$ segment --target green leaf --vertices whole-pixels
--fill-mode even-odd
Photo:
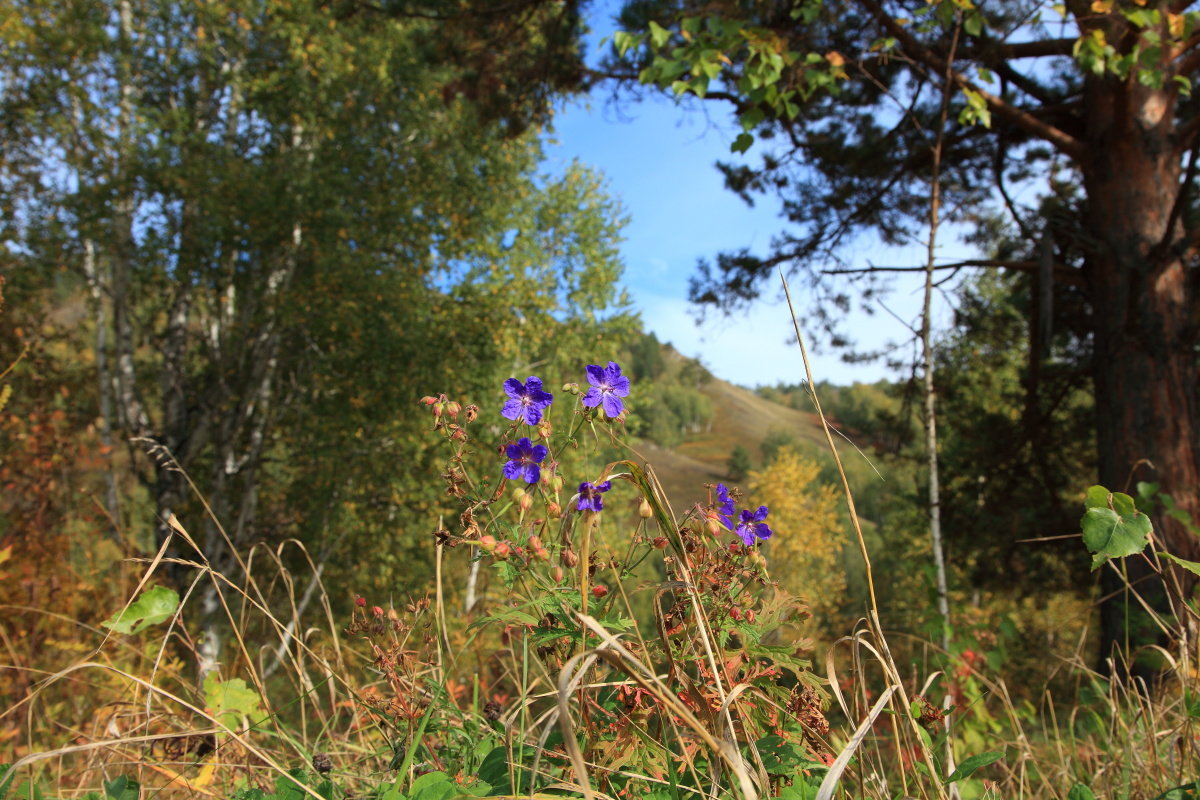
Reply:
[[[981,768],[1004,758],[1004,751],[990,751],[964,759],[944,782],[949,784],[968,777]]]
[[[742,132],[736,138],[730,147],[731,152],[744,153],[750,148],[754,141],[754,137],[750,133]]]
[[[1089,787],[1083,784],[1075,784],[1068,793],[1067,800],[1096,800],[1095,796]]]
[[[249,688],[242,679],[218,680],[215,672],[211,672],[205,677],[204,685],[206,710],[227,727],[236,728],[242,716],[251,717],[261,712],[261,698],[257,692]]]
[[[653,20],[649,22],[649,28],[652,45],[657,48],[661,48],[666,44],[670,37],[670,31],[664,28]]]
[[[178,593],[168,587],[156,586],[143,592],[138,599],[122,611],[116,613],[101,625],[119,633],[133,634],[170,619],[178,609],[180,600]]]
[[[408,795],[409,800],[446,800],[460,794],[460,788],[445,772],[431,772],[418,777],[413,783],[409,790]]]
[[[1200,563],[1183,559],[1167,552],[1159,552],[1158,555],[1168,559],[1175,563],[1179,566],[1197,575],[1200,575]]]
[[[1152,527],[1149,517],[1137,510],[1132,498],[1122,493],[1109,493],[1104,487],[1094,486],[1088,489],[1085,501],[1086,510],[1081,522],[1084,544],[1093,555],[1092,570],[1096,569],[1110,558],[1121,558],[1139,553],[1146,547]]]
[[[119,776],[111,781],[105,782],[104,786],[105,790],[105,795],[108,800],[138,800],[140,793],[140,784],[135,780],[126,776]]]
[[[974,37],[980,36],[985,25],[984,17],[976,10],[972,10],[963,18],[963,29],[970,35]]]

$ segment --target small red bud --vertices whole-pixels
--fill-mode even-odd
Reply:
[[[461,405],[456,402],[452,401],[445,404],[445,412],[452,420],[456,420],[462,409]]]
[[[539,536],[533,535],[528,538],[528,544],[531,549],[537,550],[543,548],[543,543]]]
[[[496,558],[502,560],[507,560],[512,551],[512,545],[507,541],[500,541],[495,547],[493,553]]]
[[[742,613],[740,607],[735,606],[730,609],[730,617],[734,620],[739,622],[742,618]]]
[[[598,599],[604,598],[609,592],[608,588],[600,583],[591,588],[591,594]]]
[[[652,544],[655,549],[662,550],[666,548],[668,544],[668,540],[664,537],[659,536],[652,540]]]
[[[756,612],[752,609],[746,610],[746,618],[749,623],[754,624],[756,617]]]
[[[366,607],[366,601],[364,597],[358,596],[355,600],[356,605],[360,608]]]
[[[425,396],[420,399],[420,403],[429,406],[433,405],[437,402],[437,398],[432,396]]]
[[[479,538],[479,544],[484,551],[489,552],[493,551],[497,545],[497,541],[493,535],[485,534]]]
[[[547,510],[548,516],[552,519],[559,519],[561,516],[561,508],[559,504],[553,501],[547,504]]]
[[[556,583],[561,583],[564,579],[565,575],[564,571],[561,566],[555,566],[552,571],[551,575],[553,579]]]
[[[533,506],[533,497],[526,493],[518,499],[517,504],[522,512],[528,511]]]
[[[372,606],[372,612],[375,616],[379,617],[383,616],[384,611],[381,607],[377,606]]]

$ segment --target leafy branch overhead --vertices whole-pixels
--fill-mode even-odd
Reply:
[[[766,252],[738,249],[702,262],[690,283],[691,300],[726,313],[739,312],[772,284],[778,269],[797,277],[811,300],[806,322],[838,344],[853,345],[844,320],[856,294],[866,314],[880,312],[881,275],[914,270],[914,264],[863,264],[861,236],[886,246],[910,246],[928,238],[931,182],[939,183],[941,222],[958,229],[977,253],[931,264],[941,280],[952,281],[965,270],[1003,270],[1025,294],[1020,310],[1031,333],[1023,381],[1029,401],[1023,442],[1036,450],[1046,434],[1032,410],[1058,402],[1044,377],[1066,358],[1094,382],[1096,460],[1101,484],[1118,486],[1133,478],[1158,484],[1179,503],[1179,515],[1162,506],[1148,512],[1162,546],[1181,558],[1200,561],[1200,541],[1180,519],[1200,517],[1200,421],[1196,409],[1196,282],[1190,278],[1200,254],[1200,226],[1195,187],[1200,155],[1200,99],[1191,92],[1200,66],[1200,10],[1181,0],[1073,0],[1046,6],[991,0],[801,0],[789,3],[724,0],[646,0],[626,3],[605,74],[675,95],[731,106],[738,129],[729,161],[719,165],[728,188],[750,203],[765,195],[780,202],[780,229]],[[1136,549],[1149,518],[1126,516],[1116,501],[1093,512],[1087,528],[1098,553]],[[951,97],[947,123],[941,126],[942,97]]]

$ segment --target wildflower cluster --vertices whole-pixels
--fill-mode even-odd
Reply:
[[[715,488],[717,502],[713,504],[709,512],[710,532],[715,533],[721,527],[738,535],[745,546],[750,547],[771,537],[773,532],[765,520],[769,513],[768,506],[760,505],[756,510],[742,509],[736,525],[733,517],[736,507],[735,501],[728,488],[722,483],[718,483]]]
[[[744,505],[739,491],[717,483],[707,505],[696,502],[676,519],[662,500],[652,472],[634,460],[617,460],[588,475],[572,475],[582,430],[616,447],[632,386],[617,362],[586,365],[584,386],[568,382],[555,394],[535,375],[505,379],[498,417],[510,423],[489,447],[476,447],[478,409],[438,395],[423,399],[452,454],[443,475],[448,493],[463,505],[457,523],[434,532],[438,546],[467,545],[473,557],[462,600],[471,629],[490,627],[494,635],[469,634],[470,642],[496,641],[495,668],[476,675],[471,693],[438,692],[425,685],[411,653],[433,647],[455,650],[453,630],[437,635],[419,622],[430,617],[414,605],[415,625],[402,625],[392,611],[357,601],[351,631],[371,642],[374,665],[386,691],[367,702],[374,712],[414,726],[434,701],[457,704],[426,730],[442,750],[425,743],[425,761],[463,766],[476,756],[453,757],[458,739],[474,748],[473,736],[442,736],[440,731],[494,730],[507,715],[499,698],[528,697],[527,717],[541,719],[554,701],[533,696],[514,676],[535,675],[551,684],[597,641],[596,624],[619,636],[637,626],[630,595],[649,589],[653,634],[621,637],[624,651],[646,665],[671,662],[688,687],[665,694],[630,682],[619,669],[589,677],[589,685],[613,687],[589,693],[580,722],[581,745],[593,754],[636,752],[645,730],[682,729],[723,715],[740,738],[778,750],[786,740],[795,757],[774,776],[827,761],[821,690],[796,644],[783,644],[779,630],[807,613],[803,606],[772,583],[759,544],[772,536],[767,507]],[[497,794],[526,795],[553,785],[571,770],[562,748],[544,749],[541,774],[520,786],[506,783],[521,770],[479,768],[476,775]],[[609,772],[611,797],[633,797],[615,769]],[[509,741],[496,745],[497,759],[528,745]],[[622,515],[621,482],[638,491]],[[650,761],[621,767],[662,777]],[[730,696],[728,686],[752,686],[743,698]],[[601,672],[609,668],[598,663],[588,668]],[[649,559],[654,569],[638,568]]]

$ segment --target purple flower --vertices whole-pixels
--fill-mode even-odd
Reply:
[[[548,454],[548,448],[541,444],[533,445],[528,437],[523,437],[516,442],[508,445],[506,452],[508,460],[503,469],[503,476],[511,480],[523,479],[526,483],[533,484],[537,483],[540,477],[540,469],[538,465]]]
[[[734,528],[732,518],[735,508],[735,504],[729,494],[728,488],[722,483],[718,483],[716,487],[716,495],[719,502],[715,508],[718,512],[718,517],[727,529],[732,531]]]
[[[603,507],[603,500],[602,493],[607,492],[611,487],[611,481],[606,481],[594,485],[588,482],[581,483],[579,487],[579,498],[576,510],[586,510],[601,511]]]
[[[746,546],[753,546],[757,540],[764,540],[771,537],[772,531],[765,521],[769,513],[767,506],[760,506],[757,511],[743,510],[740,516],[740,521],[735,531]]]
[[[610,418],[615,418],[625,409],[621,398],[629,395],[629,379],[621,375],[621,367],[611,360],[604,369],[595,364],[586,366],[587,379],[591,387],[584,396],[582,402],[585,407],[593,408],[602,404],[605,414]]]
[[[510,420],[522,419],[527,425],[537,425],[541,420],[544,410],[550,406],[553,401],[553,396],[542,388],[541,378],[530,376],[524,384],[514,378],[507,379],[504,383],[504,390],[510,399],[504,404],[501,415]]]

